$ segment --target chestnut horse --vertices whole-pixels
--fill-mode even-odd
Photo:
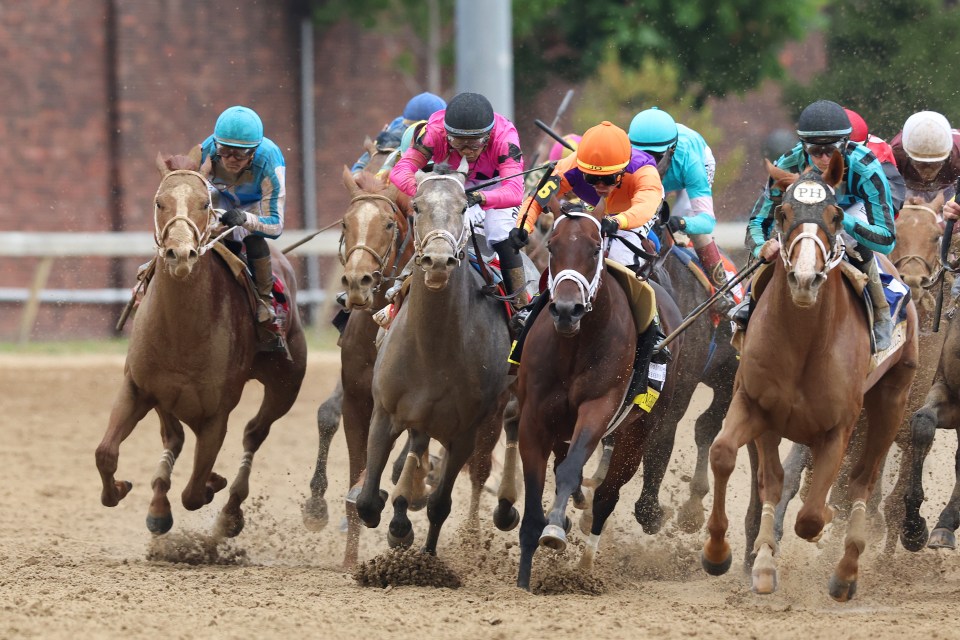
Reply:
[[[377,351],[374,341],[379,327],[370,314],[386,305],[384,294],[396,274],[413,254],[410,199],[365,170],[354,177],[344,166],[342,180],[352,199],[343,217],[340,259],[344,267],[342,282],[347,292],[346,306],[351,312],[340,340],[341,354],[341,376],[337,391],[317,412],[321,439],[317,465],[311,484],[311,497],[304,506],[304,520],[311,529],[319,529],[325,523],[326,455],[342,414],[349,461],[349,486],[353,487],[359,480],[365,464],[368,432],[373,408],[372,386],[373,368]],[[347,539],[343,566],[349,568],[357,563],[360,525],[354,504],[348,500],[346,504],[347,522]]]
[[[216,243],[211,234],[219,228],[208,190],[209,160],[200,168],[200,146],[185,156],[156,160],[162,178],[156,194],[154,212],[157,266],[135,317],[121,387],[115,400],[105,435],[95,454],[103,485],[101,500],[105,506],[116,506],[132,488],[131,482],[115,480],[121,443],[152,408],[159,414],[164,451],[152,482],[154,493],[147,515],[147,528],[156,535],[168,532],[174,522],[168,497],[173,467],[184,443],[183,421],[194,431],[197,439],[193,472],[181,496],[184,508],[195,511],[211,501],[215,493],[226,486],[226,480],[212,470],[226,433],[229,414],[239,401],[247,380],[256,379],[264,385],[264,397],[257,415],[246,424],[243,439],[244,453],[228,499],[219,516],[215,532],[228,536],[239,535],[244,523],[241,504],[247,498],[253,457],[269,433],[272,424],[289,411],[297,397],[306,368],[306,346],[295,301],[295,275],[286,257],[271,247],[274,268],[283,278],[290,304],[286,330],[290,359],[283,353],[258,352],[254,312],[249,296],[222,258],[206,254]]]
[[[603,257],[606,239],[601,238],[599,220],[592,214],[571,212],[557,218],[549,242],[549,315],[539,313],[529,331],[519,369],[518,394],[520,405],[519,449],[523,465],[525,493],[524,511],[519,534],[521,553],[517,586],[529,590],[532,560],[538,544],[557,549],[565,548],[569,520],[565,514],[570,498],[581,493],[583,467],[618,412],[629,390],[637,347],[637,328],[625,290],[607,271]],[[588,543],[580,562],[583,569],[591,571],[603,526],[618,501],[620,490],[637,472],[647,435],[669,411],[676,378],[676,366],[671,366],[659,399],[648,414],[633,405],[616,432],[616,441],[605,478],[594,491]],[[663,325],[668,332],[682,321],[678,308],[664,291],[653,284]],[[548,459],[551,451],[555,454],[556,493],[548,515],[544,514],[542,500]],[[655,325],[650,324],[639,338],[642,352],[650,353],[657,337]],[[672,345],[675,361],[681,361],[682,339]],[[675,428],[675,421],[664,428]],[[646,379],[641,390],[647,392]]]
[[[859,559],[866,544],[865,512],[884,457],[896,437],[917,363],[917,316],[913,304],[907,306],[906,342],[877,363],[871,356],[868,320],[863,302],[836,267],[843,259],[842,210],[836,205],[835,188],[843,178],[844,162],[836,151],[824,176],[809,171],[787,188],[791,174],[772,167],[771,174],[784,192],[782,204],[775,210],[781,260],[774,265],[771,280],[757,303],[744,341],[731,404],[722,429],[710,449],[710,460],[715,479],[713,509],[708,521],[709,536],[700,559],[707,573],[724,574],[731,564],[731,549],[725,538],[728,523],[725,508],[726,489],[740,447],[753,440],[758,450],[757,482],[763,506],[759,533],[754,546],[753,587],[757,593],[770,593],[777,588],[777,544],[774,532],[774,512],[781,495],[783,473],[777,448],[783,436],[812,448],[813,464],[811,487],[795,523],[796,534],[809,541],[817,540],[833,513],[826,503],[827,493],[836,476],[845,450],[862,408],[866,408],[867,420],[863,452],[852,469],[847,490],[851,502],[843,555],[830,580],[829,593],[837,601],[848,601],[856,591]]]
[[[482,294],[483,279],[464,257],[469,234],[465,212],[467,203],[463,172],[448,173],[439,165],[432,174],[418,174],[418,189],[414,201],[414,243],[417,266],[410,280],[410,289],[377,354],[372,383],[374,405],[367,446],[366,475],[356,505],[359,516],[368,527],[377,527],[385,504],[379,485],[391,446],[402,432],[409,429],[414,445],[422,446],[427,436],[440,442],[447,452],[439,480],[427,502],[429,529],[423,551],[435,554],[440,531],[452,508],[451,494],[457,475],[476,450],[470,469],[472,484],[470,518],[476,519],[482,487],[490,472],[490,456],[499,436],[508,393],[508,352],[510,343],[503,303]],[[410,532],[407,497],[399,495],[393,500],[394,514],[390,532],[399,537]],[[421,452],[417,449],[407,457],[408,464]]]

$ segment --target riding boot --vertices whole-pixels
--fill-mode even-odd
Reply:
[[[893,324],[890,313],[890,308],[885,296],[883,286],[880,280],[876,259],[871,257],[864,266],[863,272],[868,276],[867,288],[872,302],[874,313],[874,324],[873,328],[877,352],[888,349],[891,345],[892,340]]]
[[[283,337],[273,306],[273,277],[271,259],[268,254],[266,257],[254,258],[250,260],[253,274],[253,279],[258,297],[257,314],[259,345],[261,351],[286,351]]]
[[[726,286],[728,279],[720,253],[715,241],[711,238],[708,244],[699,247],[695,247],[695,251],[706,275],[712,286],[718,289]],[[713,305],[719,313],[726,313],[733,305],[733,301],[728,293],[720,297]]]

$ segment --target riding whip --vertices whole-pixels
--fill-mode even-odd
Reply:
[[[492,180],[469,187],[464,190],[467,194],[493,185],[508,179],[524,175],[545,169],[551,169],[555,166],[556,162],[548,162],[544,164],[515,174],[507,176],[499,177]],[[546,175],[550,175],[550,171],[547,171]]]
[[[574,89],[569,89],[566,93],[558,108],[550,126],[551,129],[555,129],[560,119],[568,107],[574,93]],[[539,159],[539,155],[544,143],[542,138],[530,162],[530,163],[535,165]]]
[[[548,135],[557,141],[563,146],[571,151],[576,151],[576,149],[566,140],[561,136],[550,126],[538,119],[535,119],[535,124]]]
[[[699,305],[682,321],[680,325],[658,344],[655,347],[655,351],[660,350],[671,342],[691,324],[712,304],[720,297],[729,292],[732,288],[751,275],[763,265],[768,263],[762,259],[746,267],[739,272],[722,287],[721,287],[711,296]]]
[[[337,225],[342,223],[342,218],[330,224],[305,237],[291,245],[283,249],[281,253],[286,254],[300,246],[311,240],[321,233],[330,229]]]
[[[938,332],[940,324],[944,293],[944,285],[946,278],[946,266],[954,228],[956,220],[951,219],[946,222],[944,233],[941,238],[940,255],[940,260],[942,269],[939,289],[936,301],[932,328],[934,332]],[[960,179],[959,177],[955,189],[955,193],[960,195]],[[956,194],[953,200],[956,200]]]

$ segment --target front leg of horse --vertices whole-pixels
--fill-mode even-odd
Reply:
[[[654,430],[649,437],[649,442],[644,456],[643,469],[643,487],[640,496],[635,505],[635,518],[645,533],[653,535],[659,532],[665,519],[665,513],[659,499],[659,491],[674,447],[676,426],[685,410],[681,403],[672,402],[665,413],[656,421]]]
[[[914,414],[910,421],[911,437],[911,455],[909,479],[904,497],[904,518],[900,539],[905,549],[916,552],[923,548],[927,543],[929,533],[925,519],[919,512],[924,499],[923,480],[923,465],[933,443],[939,418],[936,405],[929,402]],[[936,389],[931,389],[929,397],[934,395]]]
[[[441,529],[451,510],[452,504],[452,491],[458,475],[463,468],[473,451],[476,438],[476,433],[466,429],[463,432],[463,440],[450,442],[440,481],[428,499],[427,506],[427,513],[430,524],[423,551],[430,554],[435,555]]]
[[[142,399],[131,379],[126,376],[118,393],[113,406],[105,434],[95,453],[96,464],[102,481],[101,503],[105,506],[114,507],[132,490],[132,483],[128,481],[117,481],[114,477],[118,467],[120,444],[130,435],[137,424],[152,407],[149,403]]]
[[[519,426],[519,408],[517,398],[512,398],[508,403],[504,413],[504,429],[506,436],[506,445],[501,482],[498,489],[498,503],[493,514],[494,525],[501,531],[509,531],[515,529],[520,522],[520,515],[515,505],[519,497],[520,483],[519,452],[518,434]]]
[[[172,527],[173,519],[168,495],[171,485],[171,475],[177,456],[171,449],[165,449],[161,457],[156,471],[151,482],[154,494],[149,507],[146,519],[146,524],[149,531],[156,535],[167,533]]]
[[[426,470],[429,460],[428,448],[430,439],[425,434],[418,432],[410,432],[408,443],[404,448],[408,451],[404,457],[404,463],[393,493],[392,501],[394,513],[388,528],[388,543],[391,548],[409,548],[414,540],[414,532],[406,511],[416,502],[424,501],[426,493]]]
[[[958,448],[955,455],[955,484],[950,498],[941,513],[938,522],[929,539],[928,546],[932,548],[939,548],[956,549],[956,531],[960,525],[960,439],[958,439]]]
[[[580,489],[582,478],[583,467],[599,441],[603,427],[590,427],[579,423],[574,431],[575,435],[569,446],[567,456],[556,468],[556,492],[554,502],[547,514],[547,523],[540,536],[539,544],[560,551],[564,550],[567,543],[566,534],[570,531],[571,523],[566,511],[571,496]],[[580,419],[588,420],[593,424],[601,424],[593,416]]]
[[[361,521],[369,528],[376,528],[379,524],[388,494],[380,489],[380,483],[390,452],[399,432],[393,433],[391,416],[377,403],[374,410],[369,433],[366,466],[366,473],[361,491],[356,501],[356,509]]]
[[[695,425],[695,442],[697,450],[697,456],[694,473],[690,483],[690,493],[688,498],[680,508],[677,515],[677,523],[681,530],[687,533],[695,533],[701,530],[705,522],[703,499],[709,492],[710,488],[708,473],[709,448],[720,429],[724,413],[713,405],[727,404],[719,398],[721,391],[715,389],[713,400],[709,409],[697,417]]]
[[[218,487],[222,488],[225,484],[224,479],[211,471],[214,465],[225,436],[227,415],[208,421],[195,428],[196,438],[196,444],[192,474],[181,495],[182,504],[188,510],[192,511],[198,509],[212,501]]]
[[[304,525],[309,531],[321,531],[327,524],[329,520],[328,506],[324,496],[328,486],[326,470],[330,446],[333,438],[339,427],[342,412],[343,392],[342,381],[338,381],[337,385],[332,395],[319,406],[317,414],[317,421],[319,440],[317,459],[314,473],[310,482],[311,495],[304,503],[302,509],[302,517]]]
[[[242,457],[237,475],[230,487],[228,500],[219,515],[215,530],[217,535],[227,537],[236,537],[243,529],[245,522],[241,505],[249,495],[249,481],[254,455],[254,451],[245,451]]]
[[[866,502],[862,500],[855,500],[851,508],[844,545],[844,554],[829,581],[829,592],[832,598],[840,602],[846,602],[855,596],[857,588],[857,580],[859,559],[865,547],[866,539]]]
[[[799,491],[803,470],[809,467],[811,460],[810,448],[799,444],[794,444],[791,448],[784,463],[784,485],[780,500],[776,506],[774,522],[774,529],[776,540],[780,541],[783,536],[783,522],[789,503]]]

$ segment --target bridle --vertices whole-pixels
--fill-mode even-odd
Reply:
[[[800,225],[812,224],[817,226],[828,238],[833,236],[833,244],[829,252],[815,231],[803,230],[785,246],[783,242],[783,233],[777,230],[777,239],[780,244],[780,257],[788,273],[794,272],[794,266],[790,258],[796,245],[803,240],[812,240],[823,258],[824,266],[816,275],[825,279],[828,273],[842,261],[845,253],[845,243],[841,233],[832,233],[821,219],[795,221],[785,234],[788,239]],[[825,189],[833,194],[833,189],[827,185],[821,184]],[[803,180],[790,186],[791,192],[797,184],[802,184]],[[785,199],[790,191],[784,194]]]
[[[174,223],[181,222],[186,222],[191,231],[197,246],[198,255],[201,256],[222,238],[234,230],[232,226],[215,238],[210,239],[213,231],[218,221],[218,216],[212,205],[211,186],[206,177],[197,171],[181,169],[171,171],[163,176],[156,192],[154,202],[155,243],[159,257],[164,256],[164,243],[169,232]],[[159,221],[159,214],[157,201],[166,180],[175,175],[190,175],[199,178],[202,182],[207,195],[207,207],[208,216],[203,230],[187,215],[178,213],[172,217],[160,228]]]
[[[551,298],[554,298],[556,286],[565,281],[572,281],[577,285],[585,312],[592,311],[592,303],[595,298],[600,285],[601,277],[604,265],[603,255],[605,254],[607,239],[601,234],[601,246],[596,269],[590,280],[578,271],[574,269],[564,269],[555,275],[552,271],[552,264],[548,260],[548,288]],[[568,217],[573,218],[586,218],[592,221],[600,232],[601,224],[597,218],[587,213],[568,212],[556,218],[553,225],[553,232],[556,233],[556,228],[562,220]]]
[[[894,264],[898,271],[902,271],[902,266],[914,262],[919,262],[927,273],[923,278],[920,284],[921,288],[928,290],[932,289],[939,281],[947,268],[938,258],[938,265],[936,269],[924,257],[917,254],[908,254],[897,259]],[[937,224],[942,226],[943,219],[933,208],[920,204],[904,204],[900,211],[907,209],[913,209],[927,212],[932,216]]]
[[[384,279],[384,270],[392,254],[394,259],[391,275],[396,273],[400,258],[411,238],[410,229],[412,225],[407,217],[400,210],[392,198],[379,194],[361,193],[353,197],[350,202],[351,207],[358,202],[373,201],[386,201],[390,206],[396,223],[394,227],[393,234],[386,252],[382,255],[375,249],[364,243],[359,243],[351,247],[348,251],[344,251],[345,235],[341,232],[338,254],[341,265],[346,266],[346,262],[355,251],[364,251],[370,254],[378,265],[373,275],[379,279],[374,291],[378,290]],[[401,222],[407,222],[407,230],[402,243],[398,246],[400,228]]]
[[[459,238],[444,229],[434,229],[430,231],[421,238],[415,222],[414,229],[415,262],[419,265],[423,256],[424,247],[435,239],[439,238],[444,240],[450,244],[456,258],[458,268],[464,256],[464,250],[467,240],[468,219],[464,216]],[[465,196],[464,184],[453,175],[439,174],[433,174],[422,179],[418,189],[425,183],[432,180],[449,180],[454,182]],[[413,208],[417,211],[415,202]]]

